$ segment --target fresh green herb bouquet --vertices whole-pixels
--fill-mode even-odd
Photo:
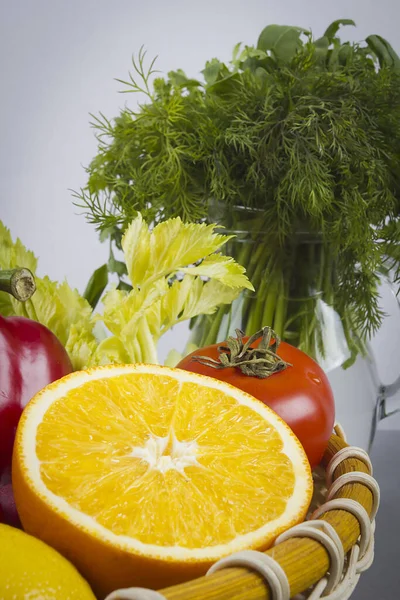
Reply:
[[[379,327],[382,317],[378,301],[379,274],[392,267],[399,275],[400,125],[400,60],[387,41],[372,34],[364,43],[342,43],[336,35],[341,25],[355,25],[351,20],[339,20],[330,25],[323,36],[315,40],[311,33],[296,27],[269,25],[261,33],[256,46],[236,46],[229,66],[213,58],[203,69],[204,82],[189,78],[180,70],[168,73],[168,78],[156,78],[153,63],[146,69],[145,53],[141,51],[125,91],[143,92],[147,99],[135,109],[126,108],[111,122],[102,115],[93,122],[99,139],[98,153],[88,168],[88,186],[79,193],[77,203],[85,208],[88,218],[111,243],[110,270],[118,270],[124,286],[123,268],[116,268],[112,248],[120,245],[121,235],[138,210],[153,224],[178,215],[185,221],[215,220],[238,236],[226,245],[229,253],[246,268],[256,292],[245,291],[240,299],[210,315],[197,317],[192,339],[199,345],[224,339],[238,325],[250,335],[264,325],[271,325],[279,335],[314,356],[323,357],[326,352],[324,328],[333,308],[338,318],[351,362],[363,349],[368,335]]]

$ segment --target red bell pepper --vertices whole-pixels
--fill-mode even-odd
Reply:
[[[17,426],[24,407],[36,393],[48,384],[72,372],[72,365],[66,350],[54,334],[44,326],[37,322],[24,317],[0,317],[0,488],[0,507],[6,518],[10,511],[10,496],[11,488],[7,491],[4,486],[10,486],[10,473],[13,445]],[[0,272],[0,289],[11,293],[19,299],[27,299],[35,288],[32,282],[19,280],[19,288],[11,285],[13,277],[15,285],[15,270],[11,272]]]

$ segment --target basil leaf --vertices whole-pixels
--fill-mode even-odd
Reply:
[[[258,39],[257,48],[265,51],[270,50],[278,59],[288,63],[293,58],[297,51],[302,45],[300,37],[303,33],[309,33],[302,28],[282,25],[269,25],[262,31]]]
[[[174,87],[191,89],[189,88],[200,87],[202,83],[194,79],[189,79],[181,68],[176,71],[169,71],[168,76],[169,80]]]
[[[315,41],[314,43],[316,55],[316,57],[319,63],[325,63],[328,55],[328,51],[330,43],[329,39],[325,36],[323,36]]]
[[[338,56],[339,62],[342,65],[346,65],[349,61],[349,60],[353,53],[353,51],[349,44],[345,43],[340,48]]]
[[[222,63],[217,59],[213,59],[206,63],[206,67],[201,71],[204,76],[206,83],[210,85],[214,84],[220,78],[230,74],[229,69]]]
[[[396,70],[400,70],[400,59],[392,47],[385,39],[378,35],[372,35],[366,38],[366,43],[367,41],[369,47],[372,51],[377,57],[379,61],[381,67],[387,66],[395,68]]]
[[[216,93],[221,96],[225,96],[237,92],[237,88],[241,85],[241,77],[239,73],[233,73],[222,79],[217,80],[216,82],[208,86],[207,90],[210,94],[211,92]]]
[[[356,23],[351,19],[339,19],[330,24],[328,28],[326,30],[323,36],[328,38],[329,42],[332,42],[341,26],[344,25],[356,26]]]
[[[98,302],[108,283],[108,271],[107,264],[104,264],[96,270],[93,273],[88,283],[84,292],[83,296],[89,303],[92,307],[94,309]]]

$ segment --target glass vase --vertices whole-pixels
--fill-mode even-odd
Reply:
[[[334,284],[337,273],[329,248],[324,247],[320,234],[299,228],[290,240],[290,252],[280,253],[278,240],[267,239],[263,227],[264,211],[239,206],[227,209],[223,204],[210,203],[209,220],[224,227],[222,233],[235,235],[225,246],[225,253],[244,266],[256,291],[252,292],[246,290],[229,306],[222,306],[212,315],[202,315],[193,320],[186,351],[224,341],[239,328],[249,336],[265,326],[270,326],[281,339],[299,348],[314,358],[328,375],[335,397],[337,421],[341,422],[352,444],[369,449],[372,443],[378,421],[389,413],[385,408],[389,397],[398,395],[400,383],[396,382],[390,386],[384,386],[380,381],[374,358],[369,344],[359,336],[351,310],[347,306],[335,306]],[[397,404],[392,412],[398,412]]]
[[[321,237],[318,233],[300,229],[291,237],[289,250],[282,251],[278,240],[271,240],[263,230],[264,212],[258,209],[250,209],[239,206],[228,209],[220,203],[211,203],[209,213],[209,221],[224,226],[223,233],[233,236],[224,247],[225,252],[243,266],[256,291],[245,290],[230,306],[221,306],[215,314],[198,317],[192,322],[190,343],[201,346],[224,340],[238,328],[250,336],[265,326],[270,326],[280,338],[300,348],[327,368],[349,363],[357,353],[365,354],[366,347],[358,335],[350,314],[343,311],[340,315],[334,304],[334,290],[335,266],[328,248],[323,246]]]

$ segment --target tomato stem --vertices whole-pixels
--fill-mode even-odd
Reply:
[[[292,365],[286,362],[277,354],[277,350],[281,341],[279,337],[270,327],[266,326],[245,341],[244,334],[241,330],[236,329],[237,338],[229,337],[225,345],[218,346],[219,358],[216,360],[209,357],[194,355],[192,360],[216,369],[231,368],[239,368],[243,374],[260,378],[265,378],[283,370]],[[258,346],[254,349],[252,345],[261,338],[261,340]]]

